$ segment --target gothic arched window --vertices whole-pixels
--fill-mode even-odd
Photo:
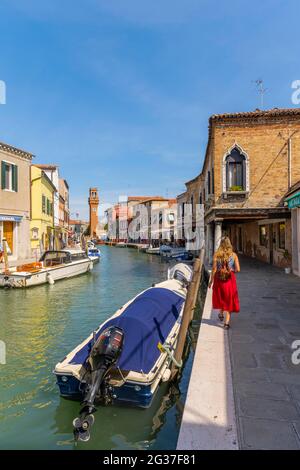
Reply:
[[[235,147],[226,158],[225,163],[226,161],[226,191],[246,191],[246,160],[244,155]]]

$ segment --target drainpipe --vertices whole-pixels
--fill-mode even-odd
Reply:
[[[291,137],[289,137],[288,142],[288,189],[290,189],[292,185],[292,160],[291,162],[292,156],[292,144]]]

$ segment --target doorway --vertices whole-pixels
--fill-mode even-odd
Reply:
[[[13,244],[14,223],[10,221],[4,221],[3,224],[3,238],[5,238],[8,246],[9,248],[9,253],[7,254],[13,254],[14,245]]]
[[[270,264],[273,265],[274,261],[274,247],[276,247],[276,233],[274,233],[274,224],[270,224],[269,227],[269,235],[270,253]]]
[[[239,226],[237,228],[237,249],[238,253],[242,253],[243,251],[242,233],[242,228],[243,227]]]

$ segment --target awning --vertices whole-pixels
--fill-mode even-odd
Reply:
[[[300,191],[290,196],[286,199],[286,202],[288,202],[288,205],[289,209],[296,208],[296,207],[300,207]]]
[[[5,221],[16,222],[20,222],[22,220],[22,216],[14,215],[1,215],[0,213],[0,221]]]

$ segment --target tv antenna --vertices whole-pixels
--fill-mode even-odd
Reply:
[[[260,101],[261,109],[263,109],[264,105],[264,96],[266,92],[268,89],[264,87],[264,83],[263,79],[258,79],[253,82],[255,83],[259,96],[260,94]]]

